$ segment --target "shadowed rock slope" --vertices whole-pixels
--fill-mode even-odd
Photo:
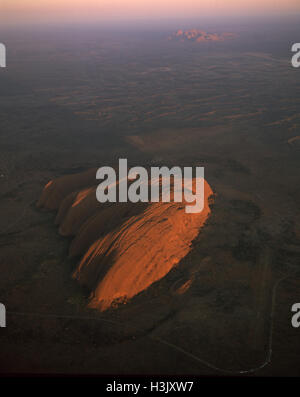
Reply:
[[[96,169],[84,173],[62,177],[52,181],[46,185],[38,202],[37,207],[53,210],[57,210],[56,223],[59,227],[59,233],[64,236],[75,236],[71,244],[69,253],[71,257],[77,256],[81,258],[73,276],[81,284],[88,288],[91,292],[89,306],[102,311],[120,302],[124,302],[146,289],[155,282],[161,279],[186,256],[191,249],[191,244],[205,223],[210,213],[210,209],[208,203],[213,191],[205,180],[205,203],[203,211],[198,214],[186,214],[185,209],[185,203],[114,203],[100,204],[96,198]]]

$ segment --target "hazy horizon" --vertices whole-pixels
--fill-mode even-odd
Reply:
[[[42,0],[38,2],[31,0],[25,0],[21,2],[17,0],[0,0],[1,26],[53,24],[88,24],[99,23],[107,25],[122,24],[156,24],[163,21],[169,21],[201,18],[216,19],[255,17],[281,17],[289,15],[300,15],[300,2],[296,0],[244,0],[241,5],[240,0],[204,0],[200,2],[196,0],[185,2],[170,0],[145,0],[141,2],[137,0],[68,0],[58,1]]]

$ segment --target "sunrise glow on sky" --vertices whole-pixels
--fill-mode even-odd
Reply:
[[[0,0],[0,15],[1,23],[44,22],[59,22],[80,21],[84,22],[95,21],[104,21],[108,20],[113,21],[124,20],[165,18],[192,17],[207,15],[213,16],[232,15],[236,15],[280,13],[300,13],[300,0],[190,0],[186,1],[178,0]]]

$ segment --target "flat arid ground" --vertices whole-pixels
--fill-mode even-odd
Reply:
[[[0,330],[0,372],[5,373],[188,374],[213,375],[300,375],[300,330],[291,326],[291,306],[300,300],[300,190],[299,177],[300,155],[300,70],[290,67],[292,37],[300,39],[299,27],[283,35],[278,27],[266,27],[260,31],[234,31],[235,39],[217,42],[181,42],[167,40],[172,32],[133,34],[109,33],[94,31],[23,33],[1,32],[10,52],[8,68],[0,70],[0,301],[7,307],[7,327]],[[107,165],[114,166],[120,158],[127,158],[130,166],[204,166],[206,180],[214,193],[209,215],[192,242],[191,249],[166,275],[124,303],[100,311],[90,305],[90,289],[72,277],[82,257],[68,255],[73,236],[61,236],[55,221],[57,212],[37,207],[43,188],[50,180]],[[107,224],[116,229],[118,212],[111,211]]]

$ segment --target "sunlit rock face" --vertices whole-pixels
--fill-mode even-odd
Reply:
[[[54,181],[50,181],[45,187],[39,200],[37,204],[39,208],[43,207],[51,210],[58,209],[62,201],[70,192],[75,194],[76,190],[82,190],[85,186],[89,186],[96,183],[95,179],[96,169],[91,169],[86,172],[78,174],[69,175],[58,178]]]
[[[203,211],[195,214],[189,214],[185,212],[185,203],[112,203],[100,204],[96,198],[96,169],[80,174],[62,177],[50,182],[46,185],[37,206],[52,210],[57,209],[56,223],[59,227],[60,234],[64,236],[74,236],[69,251],[70,256],[81,258],[72,277],[91,291],[89,306],[103,311],[121,302],[126,302],[155,282],[161,279],[186,256],[191,249],[192,242],[198,235],[210,214],[209,201],[212,191],[208,183],[204,181],[205,202]]]
[[[227,32],[223,33],[209,33],[202,30],[196,29],[192,29],[188,30],[179,30],[171,35],[168,40],[181,42],[190,41],[200,43],[200,42],[223,41],[234,38],[235,34]]]

